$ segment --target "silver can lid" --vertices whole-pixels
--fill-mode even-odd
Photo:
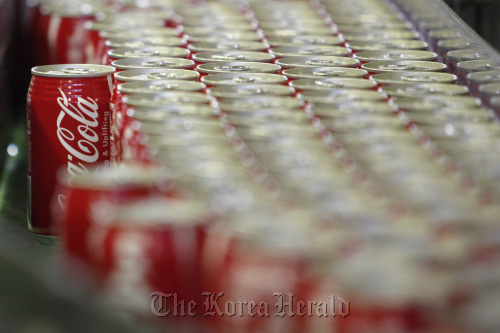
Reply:
[[[127,48],[123,48],[111,49],[108,53],[109,57],[113,59],[117,59],[135,57],[150,57],[154,56],[163,57],[171,57],[184,58],[189,56],[190,51],[184,48],[178,47],[163,47],[159,46],[157,47],[151,46],[153,47]]]
[[[206,74],[220,74],[243,73],[279,73],[281,69],[279,65],[267,63],[259,62],[212,62],[198,65],[196,69],[198,72]]]
[[[327,56],[298,56],[296,57],[288,57],[276,60],[276,64],[281,66],[283,68],[308,67],[355,67],[359,65],[359,60],[352,58],[345,57]]]
[[[298,90],[329,90],[342,88],[349,89],[374,89],[377,85],[375,81],[367,79],[351,78],[321,78],[316,79],[301,79],[295,80],[290,83],[291,86]]]
[[[238,98],[254,96],[291,96],[295,92],[294,88],[285,85],[269,84],[250,84],[248,85],[229,85],[219,86],[209,89],[210,94],[214,97],[223,99],[228,98]]]
[[[230,62],[234,61],[245,62],[271,62],[276,58],[270,54],[265,52],[243,51],[219,51],[217,52],[203,52],[192,55],[192,59],[196,62],[204,63],[213,62]]]
[[[148,68],[161,68],[184,69],[190,69],[194,67],[195,63],[191,60],[181,58],[163,57],[139,57],[135,58],[125,58],[113,61],[111,64],[114,67],[121,70],[137,69]]]
[[[99,65],[91,64],[61,64],[59,65],[51,65],[37,66],[32,68],[31,71],[32,75],[39,76],[47,77],[68,78],[74,78],[97,77],[111,75],[115,72],[115,68],[110,66]]]
[[[347,56],[351,54],[350,50],[346,48],[341,46],[319,45],[304,45],[300,46],[289,46],[277,47],[268,51],[278,57],[303,56]]]
[[[447,73],[425,72],[399,71],[400,72],[382,73],[373,75],[372,78],[374,80],[379,84],[404,84],[427,83],[455,83],[457,79],[456,75]]]
[[[129,82],[122,84],[119,88],[120,92],[124,94],[143,93],[155,94],[160,92],[175,91],[202,91],[205,87],[205,85],[199,82],[194,81],[182,80],[160,80],[158,81],[141,81]]]
[[[239,73],[237,74],[212,74],[202,77],[201,81],[208,85],[223,85],[246,84],[283,84],[287,82],[287,78],[285,76],[277,74],[259,73]]]
[[[431,61],[436,60],[438,55],[434,52],[419,50],[376,50],[364,51],[354,54],[354,58],[364,62],[378,61],[391,60],[408,60],[427,61]]]
[[[188,45],[188,49],[194,52],[213,52],[229,50],[254,51],[267,51],[268,47],[265,43],[258,41],[220,41],[216,42],[198,42]]]
[[[300,67],[298,68],[293,68],[287,69],[283,71],[283,75],[287,76],[290,79],[303,79],[308,78],[312,79],[333,78],[339,78],[343,77],[350,78],[359,78],[366,77],[369,73],[365,70],[355,68],[341,67]]]
[[[398,71],[412,71],[439,72],[444,71],[447,67],[445,64],[437,62],[425,61],[401,60],[395,60],[393,61],[388,60],[384,61],[379,61],[369,62],[362,65],[361,68],[373,73],[393,72]]]
[[[199,73],[193,70],[179,69],[151,68],[144,69],[135,69],[122,71],[114,74],[117,81],[142,81],[147,80],[151,81],[154,80],[195,80],[199,77]]]

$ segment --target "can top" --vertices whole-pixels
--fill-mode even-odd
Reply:
[[[258,62],[212,62],[198,65],[196,69],[198,72],[206,74],[219,74],[242,73],[280,73],[281,67],[275,64],[266,63]]]
[[[447,53],[447,58],[452,60],[458,63],[459,62],[468,60],[472,60],[487,59],[492,58],[492,56],[480,48],[471,48],[467,49],[464,49],[451,51]]]
[[[297,46],[284,46],[275,48],[268,51],[278,57],[303,56],[346,56],[351,54],[350,50],[344,47],[339,46],[321,45],[301,45]]]
[[[208,85],[222,85],[245,84],[282,84],[287,82],[287,78],[283,75],[266,73],[234,73],[232,74],[210,74],[206,76],[202,77],[201,81]]]
[[[442,40],[438,42],[438,48],[444,50],[449,51],[454,50],[465,49],[475,47],[480,47],[472,40],[471,40],[464,38],[454,38],[452,39],[448,39]]]
[[[484,60],[471,60],[460,62],[457,65],[457,69],[468,73],[477,72],[500,70],[500,62],[495,60],[496,59],[486,59]]]
[[[218,86],[210,89],[210,95],[211,95],[217,98],[237,98],[268,95],[275,96],[288,96],[293,94],[295,90],[290,86],[271,84],[250,84],[248,85],[228,85]]]
[[[299,79],[291,82],[290,85],[296,89],[301,90],[328,90],[340,88],[353,89],[372,89],[376,87],[376,82],[372,80],[367,79],[353,78],[315,78],[313,79]]]
[[[166,46],[170,47],[175,46],[183,46],[186,44],[185,40],[178,37],[165,37],[145,36],[147,37],[142,37],[126,39],[107,39],[104,44],[109,48],[113,49],[116,48],[138,48],[152,46]]]
[[[300,94],[300,98],[310,103],[329,104],[336,104],[342,102],[346,102],[362,100],[368,100],[373,101],[377,100],[382,101],[387,98],[387,94],[377,91],[372,90],[352,89],[336,89],[332,90],[312,90],[306,91]]]
[[[323,78],[346,77],[360,78],[368,76],[368,72],[362,69],[342,67],[300,67],[294,68],[287,69],[282,73],[286,76],[291,79],[310,78]]]
[[[209,62],[228,62],[233,61],[256,62],[272,62],[275,58],[274,56],[266,52],[242,51],[234,50],[234,51],[203,52],[192,55],[192,59],[196,62],[206,63]]]
[[[498,82],[494,83],[482,84],[479,88],[480,92],[487,95],[500,95],[500,82]]]
[[[436,59],[438,55],[435,53],[429,51],[415,50],[371,50],[369,51],[365,51],[354,54],[354,58],[364,62],[376,61],[391,60],[410,60],[427,61],[431,61]]]
[[[111,59],[117,59],[133,57],[161,56],[166,57],[186,57],[190,55],[190,51],[184,48],[179,47],[151,46],[150,47],[130,48],[120,48],[112,49],[107,53]]]
[[[296,109],[302,107],[302,103],[297,99],[292,97],[272,96],[255,96],[253,97],[249,97],[238,99],[225,100],[219,103],[219,106],[222,110],[227,111],[244,112],[278,108],[279,109]]]
[[[500,107],[500,96],[496,96],[492,98],[490,102],[492,106],[496,107]]]
[[[268,43],[273,47],[284,46],[289,46],[312,45],[340,45],[344,43],[344,39],[338,36],[328,35],[300,35],[298,36],[289,36],[285,37],[283,36],[275,37],[271,37],[267,38]]]
[[[355,67],[359,64],[359,60],[353,58],[332,56],[299,56],[295,57],[289,57],[278,59],[275,63],[280,66],[284,68],[305,67]]]
[[[457,79],[457,75],[446,73],[428,72],[397,71],[399,72],[392,72],[376,74],[372,76],[373,80],[380,84],[403,83],[411,84],[414,83],[454,83]]]
[[[390,84],[382,88],[382,91],[392,96],[396,96],[413,97],[427,95],[463,95],[468,93],[468,88],[464,86],[444,83],[420,83],[418,84]]]
[[[409,50],[423,50],[429,45],[425,42],[420,40],[404,39],[385,39],[387,40],[371,41],[356,41],[348,42],[348,46],[353,50],[359,51],[378,50],[400,49]]]
[[[115,68],[110,66],[90,64],[62,64],[58,65],[51,65],[37,66],[32,68],[31,71],[32,75],[47,77],[72,78],[97,77],[110,75],[115,72]]]
[[[407,110],[432,111],[440,108],[451,107],[465,107],[470,108],[477,107],[481,105],[481,99],[469,96],[463,96],[435,95],[420,95],[422,96],[408,97],[398,97],[393,99],[396,104],[402,109]]]
[[[259,34],[252,31],[216,31],[209,35],[205,34],[187,34],[186,37],[188,41],[193,42],[207,42],[230,41],[259,41],[263,38]]]
[[[469,82],[473,82],[478,84],[482,84],[500,82],[500,70],[491,70],[487,71],[483,71],[479,72],[471,73],[467,75],[467,79]]]
[[[161,68],[184,69],[190,69],[194,67],[194,61],[182,58],[162,57],[134,57],[132,58],[124,58],[116,60],[112,62],[112,66],[118,69],[124,70],[131,69],[154,68]]]
[[[125,83],[119,87],[120,92],[124,94],[140,93],[144,93],[155,94],[160,92],[169,91],[200,91],[204,89],[205,85],[201,83],[196,81],[176,80],[159,80],[157,81],[134,81]]]
[[[156,68],[146,68],[144,69],[134,69],[122,71],[115,74],[115,79],[118,81],[128,81],[151,80],[164,80],[168,79],[183,80],[195,80],[200,76],[196,71],[183,69]]]
[[[348,41],[369,41],[385,39],[415,39],[419,37],[419,35],[417,32],[410,30],[370,30],[372,31],[356,32],[347,32],[343,34],[344,38]]]
[[[216,42],[196,42],[189,45],[187,48],[193,52],[213,52],[229,50],[254,51],[265,51],[269,48],[265,43],[258,41],[220,41]]]
[[[361,67],[366,70],[373,73],[391,72],[398,71],[422,71],[439,72],[444,71],[447,67],[445,64],[437,62],[425,61],[401,60],[396,60],[392,61],[387,60],[383,61],[377,61],[365,63]]]

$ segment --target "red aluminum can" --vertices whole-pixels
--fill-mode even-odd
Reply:
[[[104,202],[94,204],[94,213],[89,242],[93,250],[94,270],[101,279],[103,292],[122,306],[127,306],[131,309],[152,317],[151,310],[157,316],[172,320],[194,320],[193,316],[187,313],[183,316],[172,313],[168,316],[167,309],[177,307],[171,298],[167,299],[167,294],[175,294],[175,298],[187,305],[189,301],[198,304],[198,312],[202,305],[202,268],[201,263],[205,237],[204,229],[216,221],[215,213],[204,202],[186,198],[178,199],[167,199],[160,197],[147,198],[114,205]]]
[[[172,180],[168,171],[162,168],[157,168],[122,165],[102,171],[97,167],[88,174],[82,174],[72,178],[64,169],[58,175],[58,187],[66,197],[66,203],[63,208],[55,201],[54,206],[54,214],[61,231],[63,252],[71,260],[85,266],[92,265],[90,254],[93,250],[88,247],[89,231],[91,224],[91,208],[94,202],[105,201],[115,204],[132,199],[141,199],[163,193],[168,196],[172,186]]]
[[[56,171],[63,166],[72,175],[87,173],[89,167],[99,163],[109,166],[112,161],[110,122],[111,118],[110,101],[111,96],[113,67],[87,64],[55,65],[34,67],[27,98],[28,183],[28,226],[31,231],[43,235],[54,235],[53,223],[50,212],[50,202],[53,195],[62,202],[64,198],[54,191],[56,180]]]
[[[85,28],[85,23],[94,20],[94,14],[90,11],[86,11],[81,7],[68,4],[65,6],[42,6],[40,9],[41,13],[39,22],[39,26],[36,31],[37,37],[35,41],[36,49],[41,51],[41,64],[46,65],[55,64],[81,63],[85,62],[84,46],[88,32]]]

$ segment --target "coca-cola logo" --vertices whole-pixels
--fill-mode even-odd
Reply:
[[[60,142],[67,151],[68,155],[67,171],[73,176],[79,174],[89,173],[85,165],[96,162],[99,157],[99,151],[96,144],[99,140],[99,136],[94,129],[99,126],[98,115],[98,105],[96,101],[89,97],[86,98],[78,97],[75,105],[70,103],[67,97],[63,91],[59,89],[61,96],[57,98],[58,104],[61,109],[57,121],[57,136]],[[73,133],[70,129],[64,127],[63,122],[67,115],[78,123],[77,130],[77,134]]]

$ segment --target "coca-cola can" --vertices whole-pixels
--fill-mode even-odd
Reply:
[[[34,41],[36,48],[41,56],[40,63],[44,65],[55,64],[84,63],[85,61],[84,45],[87,39],[88,32],[85,28],[85,23],[95,20],[95,16],[94,8],[70,3],[62,3],[58,5],[51,3],[50,4],[41,6],[39,10],[41,14],[39,17],[37,30],[34,32],[37,36]]]
[[[109,169],[102,169],[98,166],[90,170],[89,174],[82,174],[72,177],[62,169],[58,174],[58,187],[66,198],[64,207],[60,207],[58,202],[54,202],[54,215],[60,229],[64,254],[71,260],[75,261],[84,266],[93,266],[90,253],[94,251],[89,243],[89,229],[91,225],[91,207],[96,201],[104,200],[115,204],[132,199],[142,199],[154,195],[161,195],[170,196],[173,184],[173,180],[168,169],[123,164]]]
[[[112,134],[110,129],[111,119],[110,100],[111,96],[113,67],[97,65],[79,64],[53,65],[34,67],[27,98],[28,181],[28,226],[31,231],[43,235],[55,235],[50,209],[50,201],[54,195],[63,206],[65,198],[59,193],[54,193],[56,181],[56,171],[64,167],[70,175],[75,175],[88,172],[88,168],[100,163],[107,168],[112,162],[111,140]]]
[[[201,306],[203,299],[201,262],[205,236],[203,230],[216,221],[216,217],[206,202],[192,198],[170,199],[153,197],[115,204],[103,200],[95,203],[91,208],[93,217],[89,233],[89,243],[93,251],[94,272],[101,278],[101,292],[115,304],[139,314],[152,316],[151,311],[159,318],[172,314],[167,320],[183,320],[187,324],[192,323],[194,307],[189,304]],[[191,310],[180,309],[178,305],[181,301]]]

